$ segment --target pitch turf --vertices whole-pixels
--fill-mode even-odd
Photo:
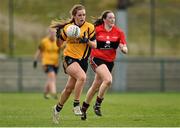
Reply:
[[[43,99],[42,94],[36,93],[0,93],[0,126],[7,127],[21,127],[19,126],[28,127],[37,127],[35,126],[45,127],[49,126],[50,127],[62,127],[60,126],[67,127],[65,126],[74,127],[84,127],[88,126],[89,127],[93,126],[98,127],[123,127],[121,126],[128,127],[151,127],[155,126],[160,127],[171,126],[176,126],[176,127],[180,126],[180,93],[121,93],[117,94],[113,93],[108,93],[105,98],[102,108],[103,115],[102,117],[98,117],[94,114],[92,108],[91,104],[88,114],[88,120],[84,121],[80,121],[80,117],[73,115],[72,108],[72,102],[73,100],[72,95],[63,108],[60,119],[60,123],[57,125],[52,123],[51,115],[52,113],[52,107],[57,101],[53,99],[48,99],[50,100]],[[81,99],[84,100],[84,94]]]

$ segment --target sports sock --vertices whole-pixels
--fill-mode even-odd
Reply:
[[[63,107],[63,104],[62,106],[59,102],[56,106],[56,111],[59,112],[60,112]]]
[[[79,100],[74,100],[73,105],[75,107],[80,105],[80,104]]]
[[[101,106],[101,104],[104,98],[102,98],[102,99],[97,96],[95,105],[97,106]]]
[[[89,106],[90,105],[85,102],[83,102],[82,109],[83,112],[86,112]]]

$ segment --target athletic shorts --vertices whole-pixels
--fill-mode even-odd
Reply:
[[[65,74],[66,72],[67,67],[73,63],[73,62],[77,62],[84,71],[86,74],[88,67],[88,60],[86,59],[75,59],[71,57],[67,56],[65,56],[64,59],[63,66]]]
[[[90,60],[90,64],[94,72],[95,72],[95,69],[102,64],[105,64],[109,70],[111,72],[114,66],[114,62],[108,62],[102,59],[94,57],[91,57]]]
[[[57,67],[53,65],[44,65],[43,68],[45,73],[54,72],[55,72],[56,75],[58,72],[59,67]]]

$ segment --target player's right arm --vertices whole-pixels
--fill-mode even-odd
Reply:
[[[62,38],[61,32],[61,28],[58,27],[56,30],[56,43],[59,48],[61,48],[61,46],[63,43],[64,42]]]
[[[41,56],[41,50],[38,48],[34,56],[33,67],[36,68],[37,66],[38,60]]]
[[[36,68],[38,63],[38,60],[41,59],[43,50],[44,48],[44,40],[42,40],[38,47],[38,49],[36,51],[34,56],[33,67]]]

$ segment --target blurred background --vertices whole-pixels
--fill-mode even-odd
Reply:
[[[33,57],[40,41],[47,33],[47,29],[53,19],[69,18],[69,11],[74,4],[82,3],[86,8],[88,21],[92,22],[93,17],[97,17],[101,15],[102,11],[110,9],[113,10],[116,15],[116,24],[123,29],[126,34],[129,51],[129,55],[123,56],[119,51],[113,72],[113,79],[114,79],[111,91],[125,92],[128,91],[180,91],[180,32],[179,34],[180,26],[180,0],[52,0],[54,1],[46,0],[0,0],[0,92],[39,92],[43,90],[43,87],[46,77],[42,70],[41,66],[39,64],[38,69],[34,70],[32,66]],[[58,77],[58,89],[60,92],[65,85],[67,77],[64,73],[61,64],[61,68]],[[90,87],[94,74],[89,67],[88,74],[88,80],[84,90]]]

